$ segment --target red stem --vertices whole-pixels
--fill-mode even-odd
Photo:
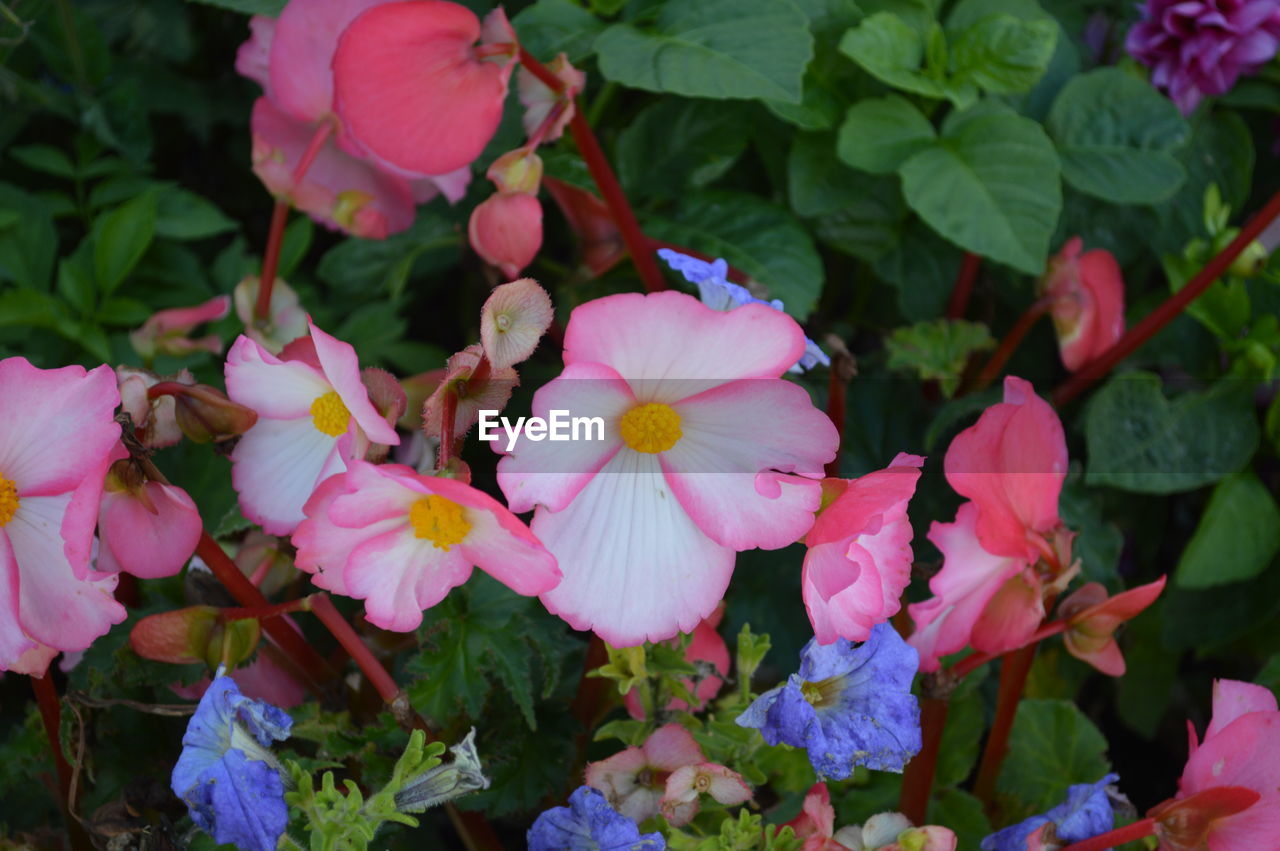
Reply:
[[[949,671],[956,680],[962,679],[967,675],[983,665],[995,659],[998,654],[984,653],[973,653],[956,663]],[[1065,631],[1068,625],[1067,620],[1059,620],[1042,625],[1027,641],[1022,647],[1032,646],[1047,638]]]
[[[982,257],[971,252],[967,252],[964,256],[947,308],[946,316],[950,319],[960,319],[965,315],[967,308],[981,263]]]
[[[1068,845],[1061,851],[1102,851],[1144,838],[1153,834],[1155,830],[1155,818],[1146,818],[1131,824],[1085,840]]]
[[[973,385],[972,392],[980,391],[990,384],[1001,372],[1008,361],[1036,322],[1051,309],[1054,299],[1049,296],[1044,296],[1032,303],[1018,319],[1005,336],[997,349],[983,367]]]
[[[260,320],[267,320],[270,316],[270,302],[279,259],[284,230],[290,207],[285,200],[277,200],[274,207],[265,251],[255,312],[255,316]]]
[[[898,809],[914,824],[920,825],[925,823],[942,738],[949,707],[949,699],[924,696],[921,701],[922,749],[907,765],[904,772]]]
[[[406,702],[404,695],[394,680],[353,628],[337,610],[326,593],[320,592],[312,596],[312,612],[329,630],[352,658],[385,702],[394,707],[398,701]]]
[[[262,621],[300,611],[307,611],[311,609],[312,601],[309,596],[297,599],[261,607],[224,608],[219,614],[221,621],[233,621],[253,618]]]
[[[647,239],[640,228],[638,221],[594,133],[585,118],[580,104],[576,104],[569,126],[574,139],[629,252],[646,289],[651,292],[666,290],[666,285]],[[556,92],[564,91],[564,83],[521,46],[519,55],[521,64],[542,82]]]
[[[1004,655],[1000,679],[995,718],[983,754],[974,786],[974,794],[981,799],[990,811],[1001,767],[1008,750],[1008,741],[1016,713],[1036,651],[1036,644],[1032,643]]]
[[[1056,407],[1061,407],[1075,398],[1092,383],[1105,375],[1122,360],[1136,350],[1175,318],[1193,301],[1203,293],[1268,226],[1280,213],[1280,191],[1277,191],[1241,230],[1237,237],[1207,264],[1182,288],[1125,333],[1113,346],[1091,361],[1059,386],[1053,393],[1052,400]]]
[[[46,672],[44,676],[30,678],[56,770],[59,786],[59,804],[65,820],[71,847],[75,851],[89,851],[93,847],[83,827],[73,814],[76,802],[72,799],[72,784],[73,772],[63,753],[60,740],[61,710],[60,700],[50,674]]]

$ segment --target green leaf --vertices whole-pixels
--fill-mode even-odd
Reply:
[[[1075,464],[1063,488],[1060,498],[1060,511],[1064,524],[1076,533],[1072,543],[1072,555],[1082,563],[1082,575],[1086,580],[1103,583],[1113,590],[1117,590],[1118,581],[1117,566],[1125,539],[1116,524],[1106,521],[1098,491],[1085,488],[1081,480],[1079,464]]]
[[[577,63],[591,55],[595,38],[604,28],[604,24],[588,11],[570,0],[540,0],[521,10],[511,21],[517,32],[522,46],[532,54],[544,60],[549,60],[561,52],[566,53],[570,62]]]
[[[1167,649],[1177,651],[1192,649],[1201,657],[1211,654],[1253,632],[1270,639],[1274,631],[1274,619],[1280,606],[1280,562],[1252,579],[1204,589],[1166,588],[1164,593],[1162,642]]]
[[[75,177],[77,170],[65,153],[51,146],[38,144],[8,148],[8,154],[29,168],[58,177],[70,179]]]
[[[91,271],[83,261],[86,252],[78,251],[68,257],[60,260],[56,280],[56,290],[66,302],[83,316],[91,316],[96,312],[97,292]]]
[[[723,175],[741,155],[748,141],[743,129],[749,115],[741,104],[663,98],[643,110],[618,138],[616,160],[619,179],[631,197],[677,197],[692,188],[701,188]]]
[[[192,192],[176,187],[170,187],[160,192],[157,200],[155,234],[160,237],[182,240],[192,240],[205,238],[238,229],[237,223],[228,217],[212,202]]]
[[[458,257],[461,238],[453,224],[442,216],[424,211],[419,214],[413,226],[384,240],[347,239],[326,252],[319,262],[316,274],[338,292],[367,295],[378,292],[396,292],[403,288],[411,273],[416,271],[422,274],[451,265]]]
[[[1105,755],[1107,744],[1105,738],[1076,705],[1067,701],[1025,699],[1019,704],[1009,740],[1009,751],[1001,771],[997,786],[1000,794],[1019,802],[1029,814],[1042,812],[1062,802],[1069,785],[1095,782],[1107,773],[1109,765]]]
[[[864,19],[860,25],[846,32],[840,43],[840,49],[868,73],[892,87],[934,99],[948,99],[959,109],[966,109],[976,101],[979,91],[974,84],[963,80],[953,81],[945,78],[945,68],[923,67],[926,57],[926,41],[923,35],[896,15],[888,12],[879,12]]]
[[[984,838],[992,833],[993,829],[983,810],[982,802],[972,794],[959,789],[950,788],[941,790],[931,798],[926,821],[930,824],[946,825],[955,833],[958,841],[957,847],[964,849],[976,849]]]
[[[0,327],[11,326],[25,326],[48,327],[56,323],[63,312],[61,304],[56,298],[46,293],[30,289],[10,289],[0,293]]]
[[[1156,252],[1179,255],[1190,238],[1206,236],[1203,218],[1205,193],[1211,184],[1218,187],[1226,205],[1237,211],[1243,208],[1254,182],[1255,151],[1252,132],[1238,113],[1216,110],[1193,116],[1190,142],[1179,152],[1179,158],[1188,176],[1175,195],[1157,207],[1158,226],[1152,229],[1150,241]]]
[[[807,231],[786,211],[749,194],[713,191],[689,195],[685,198],[671,218],[646,218],[646,232],[655,238],[686,246],[713,256],[725,258],[730,264],[763,284],[770,297],[782,300],[788,313],[802,321],[810,314],[822,289],[823,271],[821,261]]]
[[[309,216],[299,216],[286,226],[282,240],[277,272],[278,277],[287,279],[293,274],[311,246],[314,234],[314,224]]]
[[[853,167],[876,174],[889,174],[897,171],[902,164],[914,154],[930,146],[936,140],[936,131],[927,118],[907,100],[895,94],[883,98],[865,99],[851,106],[839,131],[837,151],[841,160]]]
[[[1201,487],[1243,467],[1252,456],[1259,442],[1259,430],[1253,410],[1251,387],[1237,387],[1238,382],[1228,382],[1204,393],[1188,393],[1170,402],[1163,393],[1159,376],[1136,370],[1112,378],[1089,402],[1085,417],[1085,433],[1088,456],[1086,483],[1145,493],[1174,493]]]
[[[1048,247],[1062,205],[1058,159],[1051,143],[1037,122],[1008,113],[994,113],[945,125],[941,142],[912,156],[900,169],[906,201],[936,231],[962,248],[1009,265],[1028,274],[1041,274],[1047,261]]]
[[[94,223],[94,272],[98,285],[104,293],[111,293],[123,282],[142,257],[154,237],[157,223],[157,201],[155,193],[147,192],[99,217]]]
[[[1252,578],[1264,571],[1280,548],[1280,508],[1266,486],[1251,471],[1227,475],[1216,486],[1193,536],[1181,554],[1174,582],[1183,588],[1204,588]]]
[[[1163,620],[1164,600],[1158,600],[1152,606],[1127,623],[1124,631],[1126,671],[1118,683],[1116,707],[1121,720],[1129,727],[1148,739],[1156,735],[1178,678],[1179,654],[1171,652],[1162,645],[1161,638]]]
[[[1059,27],[1054,20],[1024,20],[1006,14],[994,14],[983,17],[961,31],[953,39],[951,45],[952,82],[971,83],[991,94],[1018,94],[1031,90],[1044,74],[1054,53]]]
[[[874,259],[874,271],[897,289],[897,303],[904,318],[910,322],[936,318],[943,314],[962,262],[962,254],[953,244],[945,240],[916,217],[912,216],[896,235],[896,239],[883,254]]]
[[[939,790],[960,784],[968,777],[975,764],[985,725],[983,701],[980,694],[972,693],[962,696],[953,696],[948,710],[936,768],[935,785]]]
[[[974,353],[994,348],[995,342],[986,326],[980,323],[942,318],[895,329],[885,341],[890,369],[915,371],[922,380],[938,380],[943,394],[948,398],[954,394],[966,364]]]
[[[288,0],[187,0],[187,2],[194,2],[217,7],[249,15],[264,15],[270,17],[278,17]]]
[[[662,4],[654,30],[642,30],[629,23],[613,24],[600,35],[595,44],[602,76],[625,86],[692,97],[753,99],[764,98],[793,103],[801,102],[803,73],[813,54],[813,41],[805,14],[789,0],[700,0],[696,3],[675,2]]]
[[[17,222],[0,229],[0,281],[8,280],[22,287],[48,291],[57,253],[58,239],[53,220],[44,203],[36,197],[8,184],[0,183],[0,209],[13,212],[18,218]]]
[[[1187,175],[1176,154],[1189,139],[1190,129],[1175,105],[1145,81],[1117,68],[1102,68],[1078,76],[1065,85],[1052,105],[1046,125],[1060,152],[1064,179],[1076,189],[1107,201],[1122,204],[1152,204],[1166,200],[1176,193]]]

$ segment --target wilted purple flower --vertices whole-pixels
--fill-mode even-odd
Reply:
[[[1108,774],[1095,783],[1073,785],[1068,788],[1066,800],[1044,813],[1003,829],[983,839],[980,846],[983,851],[1025,851],[1028,845],[1027,840],[1046,824],[1053,824],[1055,839],[1063,844],[1079,842],[1110,831],[1114,822],[1113,808],[1105,787],[1120,780],[1117,774]]]
[[[888,622],[875,625],[867,641],[859,645],[842,638],[826,646],[811,640],[801,652],[801,669],[784,684],[760,696],[736,721],[740,726],[760,729],[767,743],[806,747],[813,768],[821,775],[835,779],[849,778],[856,764],[875,769],[899,772],[922,747],[918,703],[909,690],[918,666],[918,651],[906,644]]]
[[[1130,54],[1153,69],[1152,83],[1166,92],[1184,114],[1189,114],[1205,95],[1222,95],[1230,90],[1240,76],[1253,74],[1274,57],[1280,47],[1280,5],[1274,0],[1147,0],[1141,21],[1128,33],[1126,47]]]
[[[569,796],[569,807],[555,807],[542,813],[528,831],[527,840],[530,851],[661,851],[667,847],[661,833],[640,834],[636,823],[612,809],[602,793],[588,786],[581,786]]]

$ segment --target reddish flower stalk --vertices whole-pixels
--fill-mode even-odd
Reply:
[[[1125,826],[1066,846],[1062,851],[1102,851],[1144,838],[1153,834],[1155,829],[1155,820],[1151,818],[1146,818]]]
[[[327,594],[321,592],[313,595],[311,609],[316,616],[329,630],[351,657],[398,719],[409,713],[408,699],[385,668],[377,659],[369,648],[336,608]]]
[[[999,376],[1004,367],[1036,322],[1051,309],[1054,299],[1046,295],[1032,303],[1009,330],[994,353],[982,368],[974,382],[971,391],[976,392],[981,391]]]
[[[968,251],[964,256],[947,308],[946,316],[950,319],[960,319],[965,315],[972,292],[981,263],[981,256]]]
[[[921,705],[922,749],[907,765],[904,772],[898,808],[914,824],[925,824],[927,817],[927,810],[936,769],[936,765],[949,708],[949,699],[941,697],[922,697]]]
[[[57,774],[60,793],[60,805],[66,820],[73,848],[86,848],[90,847],[82,830],[71,814],[75,804],[71,799],[72,772],[60,745],[60,729],[61,723],[60,700],[50,674],[46,673],[43,677],[30,677]]]
[[[1051,395],[1054,406],[1061,407],[1075,398],[1091,384],[1105,375],[1122,360],[1136,350],[1175,318],[1225,272],[1235,260],[1280,214],[1280,191],[1277,191],[1241,230],[1237,237],[1198,272],[1188,283],[1130,329],[1109,349],[1086,365],[1059,386]]]
[[[651,292],[666,290],[666,285],[656,261],[635,215],[590,126],[585,119],[583,111],[577,103],[570,124],[570,130],[577,145],[618,228],[646,289]],[[563,82],[521,46],[520,51],[520,63],[552,90],[559,92],[564,90]]]
[[[950,673],[958,680],[962,679],[970,673],[985,664],[997,658],[997,654],[985,653],[973,653],[958,662],[950,669]],[[1046,638],[1064,632],[1067,628],[1068,624],[1066,620],[1060,620],[1045,624],[1030,637],[1023,648],[1033,646]]]
[[[974,786],[974,792],[990,812],[992,805],[996,784],[1003,761],[1008,751],[1008,742],[1015,716],[1036,651],[1036,644],[1032,643],[1004,655],[1000,679],[995,718],[986,743]]]
[[[311,595],[293,600],[261,607],[244,607],[223,609],[219,616],[222,621],[233,621],[253,618],[260,621],[264,621],[284,615],[300,611],[311,611],[313,601]]]

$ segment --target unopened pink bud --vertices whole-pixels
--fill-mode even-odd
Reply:
[[[542,207],[534,195],[522,193],[497,193],[477,206],[471,216],[468,229],[469,240],[473,248],[486,262],[498,267],[505,276],[513,279],[532,261],[542,243]]]

